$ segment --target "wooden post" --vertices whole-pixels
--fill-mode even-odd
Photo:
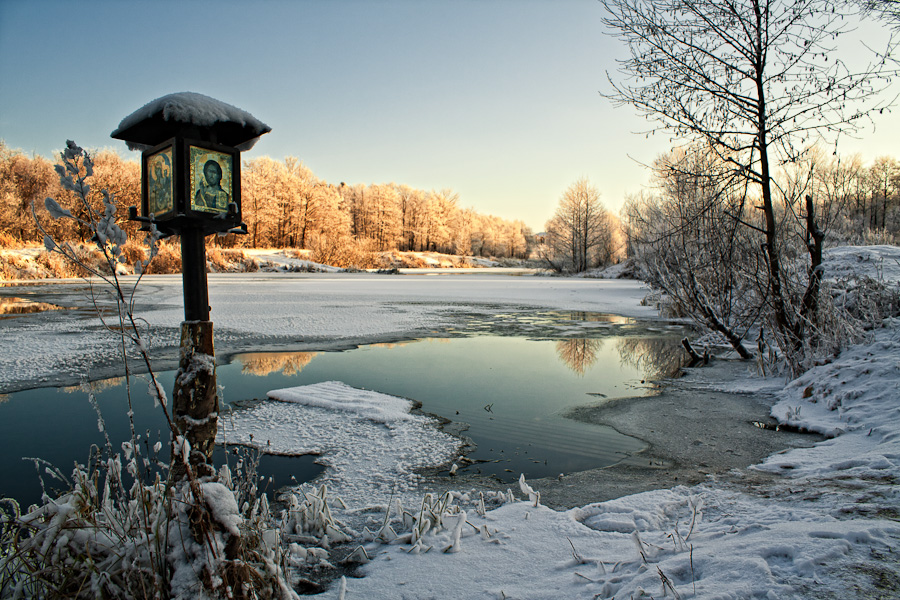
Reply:
[[[191,448],[189,463],[194,474],[201,477],[215,475],[212,457],[217,429],[217,419],[219,408],[215,371],[215,358],[213,338],[213,324],[209,319],[208,289],[206,267],[204,234],[198,227],[184,228],[181,234],[183,289],[185,320],[182,324],[179,363],[173,391],[173,414],[176,426]],[[171,467],[174,482],[181,479],[186,473],[182,458],[177,457],[173,450]]]
[[[163,235],[180,235],[185,319],[182,324],[179,367],[173,391],[172,420],[172,483],[186,476],[184,456],[176,456],[176,439],[184,439],[192,445],[188,463],[200,477],[216,474],[211,459],[215,441],[218,409],[212,324],[210,314],[204,239],[208,234],[235,231],[246,233],[246,227],[241,221],[240,148],[249,147],[271,128],[243,110],[200,94],[188,92],[167,95],[153,101],[125,118],[110,136],[126,141],[133,147],[144,147],[141,160],[141,215],[134,206],[129,210],[129,218],[142,223],[141,230],[157,229]],[[202,203],[194,201],[202,187]],[[213,122],[208,118],[211,113],[217,114]],[[163,176],[160,170],[164,165],[167,173]]]
[[[205,250],[205,237],[202,231],[196,227],[186,227],[181,232],[181,248],[185,321],[208,321],[210,309],[209,305]]]
[[[217,429],[217,420],[219,405],[217,393],[213,341],[213,323],[209,321],[186,321],[182,323],[179,367],[174,384],[173,413],[176,426],[191,448],[189,463],[194,474],[201,477],[215,475],[212,457]],[[173,482],[182,479],[186,473],[182,458],[177,457],[173,451]]]

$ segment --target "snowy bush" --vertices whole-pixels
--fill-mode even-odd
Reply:
[[[22,242],[14,236],[8,232],[4,231],[0,231],[0,248],[16,248],[21,246]]]
[[[233,490],[223,482],[188,479],[173,485],[165,479],[165,469],[141,467],[150,463],[127,441],[121,454],[99,456],[87,467],[79,465],[73,470],[68,491],[55,498],[45,493],[40,505],[33,506],[24,515],[16,502],[6,499],[0,508],[0,526],[2,530],[2,557],[0,561],[0,597],[83,598],[110,597],[147,598],[293,598],[279,565],[281,558],[274,531],[273,520],[264,496],[252,505],[238,506]],[[54,478],[65,480],[60,473],[54,471]],[[148,484],[143,481],[151,475],[155,478]]]

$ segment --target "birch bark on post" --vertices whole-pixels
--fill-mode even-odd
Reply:
[[[213,340],[213,323],[209,321],[184,321],[181,326],[181,338],[179,368],[176,375],[173,394],[173,412],[175,423],[182,436],[190,445],[189,463],[194,474],[199,477],[215,475],[212,457],[217,429],[219,402],[217,394]],[[173,448],[172,473],[174,482],[182,479],[186,473],[183,459],[178,459]]]

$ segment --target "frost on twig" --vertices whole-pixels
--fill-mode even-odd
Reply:
[[[519,483],[520,488],[523,494],[526,494],[535,507],[539,506],[540,500],[540,492],[535,491],[531,486],[526,483],[525,479],[524,474],[520,474]]]
[[[663,594],[664,596],[668,595],[668,591],[671,591],[673,596],[677,600],[682,600],[680,595],[675,588],[672,582],[663,572],[658,566],[657,568],[658,574],[660,578],[663,588]]]

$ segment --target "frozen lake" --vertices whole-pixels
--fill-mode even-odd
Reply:
[[[535,311],[554,310],[611,314],[656,321],[656,308],[639,304],[648,289],[636,281],[524,276],[498,274],[486,269],[462,273],[440,272],[390,276],[367,273],[311,274],[259,273],[209,276],[210,300],[218,357],[256,350],[311,350],[344,349],[367,343],[386,342],[497,328],[526,335],[542,335],[548,332],[575,335],[579,328],[530,320]],[[115,337],[97,320],[94,302],[108,312],[111,301],[105,289],[74,280],[62,282],[36,282],[0,288],[0,298],[17,298],[23,303],[46,303],[61,309],[0,318],[0,346],[11,351],[0,352],[0,393],[49,385],[75,385],[87,376],[91,380],[121,375],[121,359],[115,346]],[[135,312],[150,332],[157,369],[175,366],[179,327],[183,318],[181,276],[151,276],[142,280],[135,298]]]
[[[478,273],[387,276],[363,274],[210,276],[211,294],[224,402],[237,405],[263,397],[272,389],[330,381],[412,399],[422,404],[422,410],[451,421],[448,430],[460,430],[477,444],[462,469],[512,482],[522,472],[531,479],[606,466],[646,447],[644,443],[607,427],[575,422],[560,415],[572,407],[653,392],[652,380],[672,370],[682,327],[636,319],[648,311],[633,300],[644,292],[635,282],[527,277]],[[89,445],[103,442],[83,389],[47,387],[47,383],[74,384],[76,375],[99,380],[93,385],[113,439],[127,437],[123,382],[106,376],[121,375],[110,334],[99,327],[89,308],[83,284],[65,283],[2,288],[2,294],[26,303],[39,301],[64,308],[2,319],[0,332],[22,351],[4,356],[3,383],[12,391],[0,406],[0,471],[1,493],[32,498],[39,490],[33,465],[17,460],[22,456],[41,457],[69,472],[72,460],[87,461]],[[176,324],[180,323],[180,278],[156,277],[142,283],[137,312],[149,322],[166,389],[171,389]],[[321,470],[307,458],[265,459],[261,471],[274,477],[273,487],[315,476]],[[138,429],[155,441],[164,423],[143,392],[147,384],[139,381],[134,405]],[[628,318],[585,309],[610,308],[616,304]]]

